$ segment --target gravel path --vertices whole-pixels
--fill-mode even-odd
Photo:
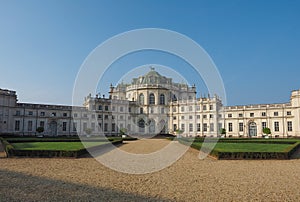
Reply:
[[[20,158],[9,159],[5,158],[0,159],[0,201],[300,201],[300,160],[268,160],[250,161],[244,160],[238,161],[219,161],[208,158],[202,160],[198,159],[198,151],[190,148],[186,154],[170,167],[155,173],[139,175],[133,175],[116,172],[105,167],[92,158],[70,159],[44,159],[36,158],[32,159]],[[167,144],[166,140],[142,140],[144,141],[129,142],[120,148],[125,151],[135,152],[140,151],[148,152]]]

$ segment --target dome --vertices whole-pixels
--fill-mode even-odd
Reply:
[[[161,75],[156,71],[155,72],[155,68],[151,67],[149,72],[146,74],[136,79],[133,79],[133,84],[164,84],[171,83],[171,79],[165,77]]]

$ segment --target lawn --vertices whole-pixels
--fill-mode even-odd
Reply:
[[[242,143],[244,142],[238,143],[229,143],[219,142],[215,145],[214,150],[221,152],[283,152],[285,151],[293,145],[290,144],[273,144],[267,143],[269,144],[259,143]],[[202,144],[201,142],[194,142],[193,144],[199,148],[203,145]],[[206,143],[206,144],[209,148],[210,143]]]
[[[90,147],[97,146],[109,143],[107,142],[83,142],[83,144],[80,142],[27,142],[25,143],[12,143],[14,149],[19,150],[53,150],[70,151],[74,151],[82,149],[86,147]]]

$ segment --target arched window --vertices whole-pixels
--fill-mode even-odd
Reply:
[[[165,96],[166,95],[162,94],[160,96],[160,103],[161,105],[165,105]]]
[[[144,105],[144,95],[141,93],[139,96],[139,104]]]
[[[152,92],[149,96],[149,104],[155,104],[155,97],[153,93]]]

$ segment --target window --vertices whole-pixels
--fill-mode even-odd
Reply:
[[[86,118],[87,118],[87,114],[83,114],[83,117]]]
[[[83,124],[83,130],[86,131],[87,127],[87,123],[85,121]]]
[[[210,131],[213,132],[214,132],[214,123],[210,123]]]
[[[185,124],[181,124],[181,129],[184,133],[185,129]]]
[[[129,107],[128,110],[129,113],[131,113],[131,107]]]
[[[193,124],[191,122],[189,125],[189,132],[193,132]]]
[[[33,115],[33,111],[29,111],[28,114],[28,115],[32,116]]]
[[[289,116],[292,115],[291,111],[287,111],[287,115]]]
[[[178,111],[177,110],[176,107],[173,107],[172,110],[174,112]]]
[[[15,123],[15,131],[19,131],[20,129],[20,120],[16,120]]]
[[[95,131],[95,123],[93,122],[92,121],[91,126],[92,131]]]
[[[184,106],[181,107],[181,112],[184,112]]]
[[[289,133],[290,132],[293,131],[292,122],[293,121],[289,121],[287,122],[288,128]]]
[[[165,96],[166,95],[162,94],[160,96],[160,103],[161,105],[165,105]]]
[[[73,114],[74,118],[78,117],[78,115],[79,114],[75,113]]]
[[[222,123],[218,123],[218,131],[222,130],[220,129],[223,128],[222,125]]]
[[[98,108],[98,110],[102,110],[102,105],[99,105]]]
[[[19,116],[20,116],[20,111],[18,111],[20,110],[16,111],[16,115]]]
[[[44,129],[45,122],[44,121],[40,121],[40,127],[43,127]]]
[[[161,108],[161,114],[164,114],[165,112],[164,108]]]
[[[199,111],[200,111],[200,106],[196,106],[196,110]]]
[[[141,93],[139,96],[139,103],[140,105],[144,105],[144,95]]]
[[[278,132],[279,130],[279,122],[274,122],[274,131]]]
[[[99,114],[98,117],[98,119],[102,119],[102,115]]]
[[[207,123],[204,123],[203,126],[203,131],[206,132],[207,132],[207,127],[208,129]]]
[[[125,119],[124,118],[121,114],[120,119],[121,120]]]
[[[207,106],[205,105],[203,105],[203,111],[206,111],[207,110]]]
[[[40,112],[40,116],[45,116],[45,112]]]
[[[73,122],[73,131],[77,131],[77,123],[75,122]]]
[[[274,112],[274,116],[278,116],[278,112]]]
[[[197,123],[197,132],[200,132],[201,128],[201,124],[199,123]]]
[[[112,132],[115,132],[115,125],[116,127],[115,123],[112,123]]]
[[[233,124],[232,123],[228,123],[228,131],[231,132],[233,131]]]
[[[250,113],[250,117],[254,117],[254,113]]]
[[[150,93],[149,98],[149,104],[155,104],[155,97],[153,93]]]
[[[32,131],[32,126],[33,122],[32,121],[28,121],[28,131]]]
[[[92,119],[95,119],[95,114],[92,114]]]
[[[210,105],[209,108],[211,110],[213,110],[213,105]]]
[[[112,106],[112,111],[115,111],[115,106]]]
[[[262,116],[265,117],[266,116],[266,112],[262,112]]]
[[[105,111],[108,111],[108,106],[106,105],[105,107]]]
[[[200,115],[197,115],[197,119],[200,119]]]
[[[207,115],[203,115],[203,119],[206,119],[207,117]]]
[[[189,106],[189,111],[193,111],[193,107],[191,106]]]
[[[108,115],[105,115],[104,118],[105,119],[107,120],[108,119]]]
[[[105,123],[104,126],[104,131],[107,132],[108,130],[108,123]]]
[[[267,123],[266,122],[262,122],[262,128],[264,128],[262,129],[267,128]]]
[[[241,112],[239,115],[240,118],[244,116],[243,115]]]
[[[177,124],[173,124],[173,130],[176,131],[177,129]]]
[[[192,118],[193,120],[193,116],[189,116],[190,121]]]
[[[173,116],[173,120],[176,120],[178,118],[175,116]]]
[[[244,124],[243,123],[239,123],[239,132],[243,132],[244,128]]]
[[[52,113],[51,114],[52,117],[56,117],[56,112],[54,112]]]
[[[210,114],[210,118],[214,118],[213,114]]]
[[[68,130],[67,129],[67,122],[63,122],[62,129],[64,131]]]
[[[121,105],[120,110],[121,113],[122,111],[123,113],[124,109]]]
[[[143,108],[140,108],[140,114],[143,114]]]
[[[115,117],[115,116],[113,115],[111,116],[114,121]]]
[[[228,114],[228,118],[232,118],[232,114]]]
[[[181,120],[184,120],[184,116],[181,116]]]

